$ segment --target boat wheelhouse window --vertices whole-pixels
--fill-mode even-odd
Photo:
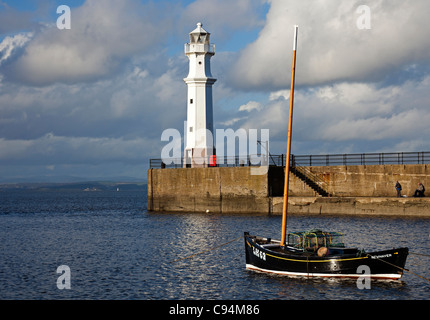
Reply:
[[[345,247],[344,242],[344,238],[342,234],[337,232],[326,232],[319,230],[310,230],[312,231],[301,232],[297,232],[288,234],[288,245],[301,250],[306,251],[315,251],[322,247],[328,247],[326,248],[335,247]]]

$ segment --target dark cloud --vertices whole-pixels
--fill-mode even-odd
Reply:
[[[88,0],[82,6],[72,10],[72,28],[68,30],[59,30],[55,24],[48,26],[36,33],[32,41],[28,43],[22,55],[13,62],[9,64],[4,73],[6,80],[37,86],[44,86],[59,82],[72,84],[84,81],[93,81],[109,77],[121,70],[123,63],[128,61],[135,55],[144,54],[154,49],[159,49],[167,33],[169,24],[164,21],[154,21],[152,14],[153,7],[149,8],[134,1],[100,1]]]

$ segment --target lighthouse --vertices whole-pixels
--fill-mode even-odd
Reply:
[[[210,66],[210,59],[215,53],[215,46],[210,43],[210,33],[203,29],[202,23],[197,23],[197,28],[189,34],[190,42],[185,44],[185,54],[189,59],[189,72],[184,81],[187,85],[188,92],[187,97],[187,113],[186,134],[186,146],[184,152],[184,166],[199,167],[208,167],[212,155],[215,155],[214,143],[213,118],[213,108],[212,87],[216,80],[212,76]]]

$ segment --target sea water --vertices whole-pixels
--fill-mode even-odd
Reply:
[[[244,232],[275,238],[280,238],[281,217],[255,214],[223,215],[213,213],[193,214],[180,214],[147,212],[146,191],[99,191],[95,192],[69,191],[8,190],[0,192],[0,299],[151,299],[164,300],[177,299],[198,300],[203,299],[250,300],[284,299],[288,300],[319,299],[378,299],[426,300],[430,298],[430,282],[420,277],[430,278],[429,257],[413,253],[430,255],[430,218],[398,218],[362,216],[293,216],[288,218],[288,231],[296,231],[317,228],[343,232],[347,245],[371,251],[408,246],[411,253],[405,267],[416,274],[406,272],[400,281],[372,281],[369,289],[360,289],[355,280],[320,280],[268,275],[245,270]]]

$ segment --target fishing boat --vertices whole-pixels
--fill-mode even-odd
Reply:
[[[349,278],[369,277],[373,279],[386,279],[397,280],[402,277],[408,253],[408,248],[395,248],[381,251],[367,252],[363,249],[346,247],[343,234],[339,232],[327,231],[317,229],[287,233],[288,192],[292,129],[296,60],[298,25],[294,26],[293,57],[290,96],[289,122],[286,161],[283,207],[281,240],[274,240],[270,238],[252,235],[247,232],[244,233],[246,261],[246,269],[256,271],[298,277]]]
[[[247,270],[299,277],[348,278],[370,277],[376,279],[397,280],[401,278],[408,253],[408,248],[401,248],[367,253],[362,249],[345,247],[344,242],[338,240],[344,236],[337,232],[324,232],[322,229],[288,233],[288,244],[282,244],[278,241],[267,238],[255,236],[245,233],[246,266]]]

